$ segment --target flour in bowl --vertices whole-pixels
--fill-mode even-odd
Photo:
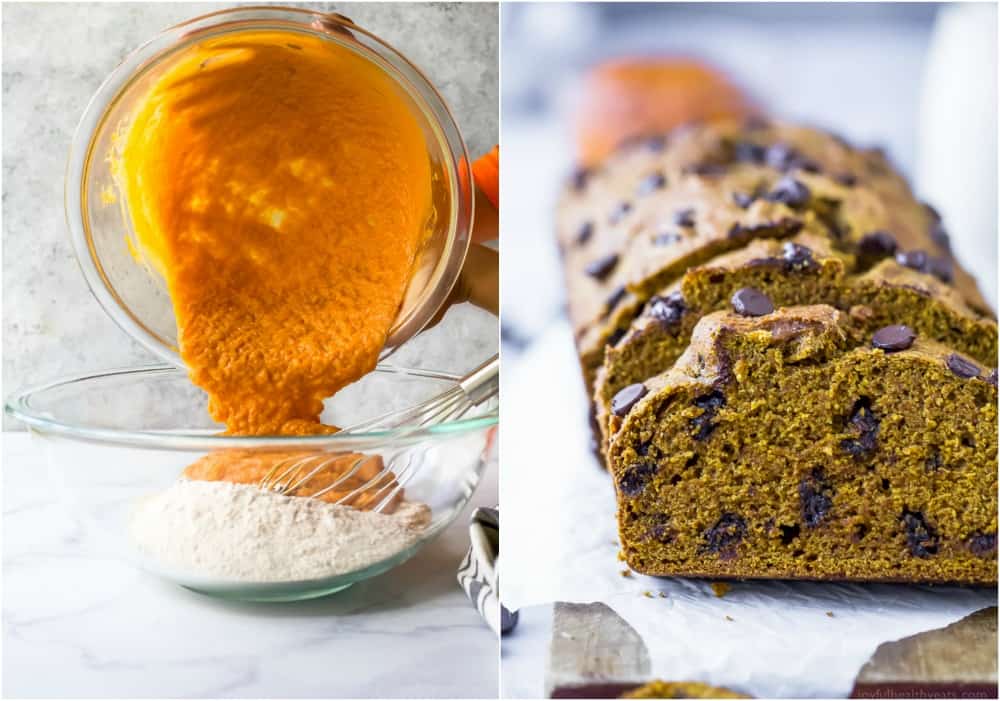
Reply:
[[[403,501],[391,515],[340,506],[309,498],[281,496],[252,486],[216,481],[180,480],[163,492],[144,498],[138,503],[130,518],[130,536],[142,555],[162,566],[235,581],[264,582],[309,580],[347,573],[375,564],[414,544],[430,522],[430,509],[425,504]]]

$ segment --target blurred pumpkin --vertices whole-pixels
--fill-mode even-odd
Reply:
[[[620,58],[600,63],[589,71],[585,77],[577,123],[577,146],[580,165],[591,166],[599,162],[624,143],[642,137],[665,132],[684,123],[695,121],[710,121],[722,118],[744,118],[757,113],[749,99],[721,73],[708,65],[691,59],[662,57]]]

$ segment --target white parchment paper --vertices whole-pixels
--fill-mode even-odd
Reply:
[[[502,377],[502,534],[502,599],[512,609],[555,601],[579,602],[604,601],[638,631],[650,650],[654,677],[675,680],[695,680],[728,686],[759,697],[846,697],[859,670],[881,643],[943,626],[997,602],[996,590],[940,587],[771,582],[735,582],[723,597],[717,597],[707,581],[647,577],[632,573],[619,560],[612,485],[588,449],[589,436],[583,390],[568,324],[562,323],[548,330]]]

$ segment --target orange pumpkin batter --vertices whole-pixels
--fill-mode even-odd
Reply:
[[[282,491],[289,496],[313,497],[332,503],[340,503],[362,509],[372,508],[381,504],[383,512],[392,513],[403,499],[403,491],[391,472],[385,472],[382,458],[377,455],[368,456],[357,453],[313,453],[305,451],[261,451],[232,449],[210,452],[184,469],[183,477],[190,480],[221,481],[243,484],[258,484],[266,477],[271,485],[282,484],[289,487],[299,485],[295,490]]]
[[[259,31],[202,41],[181,51],[138,107],[122,144],[119,169],[140,253],[165,277],[174,307],[181,354],[195,383],[209,392],[211,415],[233,434],[304,434],[336,431],[318,422],[324,399],[373,369],[399,308],[417,255],[426,235],[431,208],[431,169],[425,137],[413,107],[392,78],[353,51],[317,37],[286,31]]]

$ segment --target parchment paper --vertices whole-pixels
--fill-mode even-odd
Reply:
[[[643,636],[651,654],[654,678],[693,680],[728,686],[759,697],[846,697],[859,670],[880,643],[943,626],[997,602],[996,590],[917,586],[766,582],[735,582],[723,597],[716,597],[708,581],[622,576],[627,567],[616,558],[619,549],[615,524],[613,487],[589,450],[589,436],[583,390],[568,324],[563,322],[549,329],[512,367],[505,366],[502,376],[502,504],[502,600],[512,609],[555,601],[582,602],[605,601]]]

